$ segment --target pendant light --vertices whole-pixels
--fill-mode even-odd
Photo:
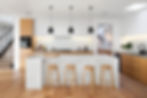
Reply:
[[[50,14],[50,25],[48,29],[48,33],[51,34],[55,33],[54,32],[53,21],[52,23],[53,19],[53,16],[52,18],[53,12],[53,6],[51,5],[49,6]]]
[[[91,12],[95,9],[94,8],[91,4],[88,8],[89,17],[88,22],[89,23],[92,23],[93,17],[91,16],[93,16]],[[88,28],[88,32],[89,34],[93,34],[95,30],[94,30],[93,26],[89,26]],[[89,21],[90,21],[91,22],[89,22]]]
[[[69,9],[69,20],[70,24],[68,25],[70,25],[68,29],[68,32],[69,34],[73,34],[75,32],[74,28],[72,24],[73,16],[72,18],[73,14],[72,13],[74,9],[73,5],[70,5],[68,9]]]

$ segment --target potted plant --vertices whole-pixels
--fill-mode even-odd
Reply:
[[[133,47],[133,44],[130,42],[124,44],[123,43],[122,48],[128,52],[129,50],[130,52]]]

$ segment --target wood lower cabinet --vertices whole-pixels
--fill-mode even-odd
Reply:
[[[147,85],[147,57],[140,56],[136,56],[127,54],[123,54],[121,55],[122,61],[122,72],[127,75],[133,78],[134,79],[135,79],[141,82],[142,83]]]

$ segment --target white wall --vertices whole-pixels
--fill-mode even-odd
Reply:
[[[95,32],[97,32],[98,25],[102,23],[107,23],[112,25],[113,27],[113,35],[114,39],[113,44],[113,50],[118,51],[120,47],[119,43],[119,39],[121,34],[119,33],[121,33],[120,28],[120,23],[119,19],[110,19],[112,18],[108,19],[107,17],[107,19],[96,17],[91,20],[88,19],[90,18],[84,17],[75,18],[71,21],[70,22],[68,17],[61,18],[57,17],[55,17],[51,22],[49,18],[49,17],[47,18],[35,18],[35,34],[39,36],[45,35],[46,37],[48,34],[47,30],[50,25],[53,25],[55,29],[55,33],[54,36],[64,35],[65,36],[70,36],[67,31],[68,27],[71,25],[73,25],[75,29],[75,34],[73,35],[80,36],[88,36],[90,37],[90,35],[88,35],[87,31],[87,27],[89,26],[93,26],[95,28]]]
[[[122,35],[123,33],[121,40],[122,38],[121,42],[124,43],[131,41],[134,45],[133,51],[136,52],[139,50],[137,48],[140,43],[142,43],[146,44],[147,47],[147,9],[144,9],[144,10],[128,15],[122,19],[121,27]]]
[[[137,13],[133,14],[130,15],[125,17],[123,21],[124,27],[123,27],[125,34],[147,34],[147,9],[144,10]]]

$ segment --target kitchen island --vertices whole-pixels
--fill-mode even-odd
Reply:
[[[64,85],[64,70],[66,65],[69,64],[74,64],[76,66],[77,78],[77,85],[82,85],[82,74],[84,66],[89,65],[93,66],[95,70],[95,74],[96,84],[99,85],[100,85],[100,68],[105,64],[109,64],[109,66],[112,66],[114,75],[114,83],[116,88],[120,87],[119,86],[119,67],[117,58],[111,56],[101,55],[97,56],[87,55],[64,55],[56,57],[48,57],[36,55],[36,56],[31,57],[27,59],[27,67],[28,67],[26,71],[29,74],[26,76],[31,77],[32,77],[32,79],[36,77],[37,78],[42,79],[40,83],[40,85],[41,85],[39,89],[41,89],[45,86],[48,85],[48,80],[47,82],[48,77],[48,73],[47,75],[48,70],[48,66],[50,66],[52,64],[56,64],[58,66],[60,75],[60,83],[56,85]],[[109,82],[110,77],[109,73],[106,73],[105,76],[105,78],[109,84]],[[32,71],[30,70],[36,71],[38,74],[37,70],[38,71],[41,73],[33,77]],[[36,63],[36,59],[38,60],[40,57],[40,62],[43,62],[41,63]],[[31,78],[29,78],[26,83],[27,83],[31,82]],[[87,77],[87,81],[91,80],[89,79],[91,78]],[[34,66],[36,68],[34,68],[30,66]],[[42,67],[37,67],[37,66],[41,66]],[[31,87],[26,87],[29,88]]]

